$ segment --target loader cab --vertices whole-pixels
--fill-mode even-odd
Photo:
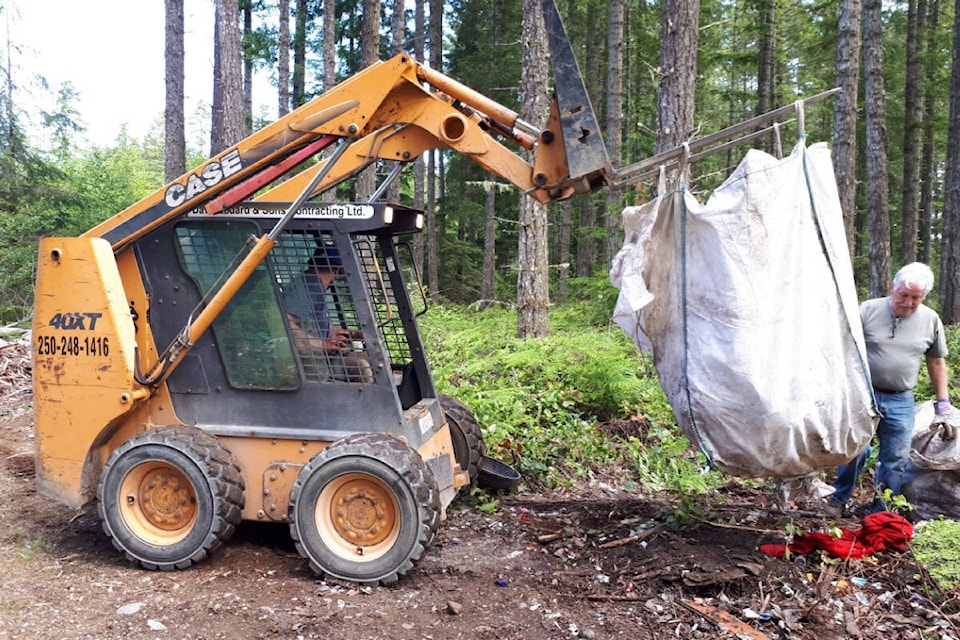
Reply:
[[[436,424],[443,422],[415,318],[427,308],[409,240],[422,229],[423,213],[403,207],[384,204],[306,203],[276,238],[276,246],[168,380],[168,389],[178,418],[220,436],[261,437],[333,441],[351,433],[377,431],[403,435],[415,448],[427,434],[410,424],[404,413],[419,405],[434,414]],[[288,205],[257,203],[240,204],[214,217],[198,211],[150,233],[136,247],[150,302],[149,322],[159,344],[172,340],[204,297],[210,295],[248,249],[251,240],[271,230]]]

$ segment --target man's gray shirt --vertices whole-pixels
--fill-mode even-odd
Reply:
[[[947,349],[943,325],[937,313],[922,303],[912,315],[901,318],[894,317],[890,296],[864,301],[859,308],[864,333],[870,374],[874,388],[890,391],[903,391],[912,389],[917,383],[921,357],[930,358],[946,357]]]

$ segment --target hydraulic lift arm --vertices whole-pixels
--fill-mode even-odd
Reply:
[[[137,382],[156,389],[172,372],[273,247],[281,229],[306,199],[350,177],[379,158],[409,162],[427,150],[441,148],[456,150],[543,203],[606,187],[612,173],[593,110],[553,0],[544,0],[545,21],[556,66],[555,89],[549,121],[543,130],[520,119],[517,113],[404,54],[373,65],[235,145],[85,233],[85,237],[106,240],[117,255],[153,229],[198,209],[213,215],[275,184],[279,178],[336,144],[336,151],[309,169],[269,191],[269,200],[293,203],[277,228],[257,239],[191,315],[187,325],[146,370],[137,369]]]
[[[343,158],[343,167],[318,167],[312,171],[325,171],[325,178],[313,191],[329,188],[378,158],[411,161],[428,149],[447,148],[463,154],[543,203],[606,187],[612,173],[596,119],[553,0],[544,1],[544,13],[556,69],[555,91],[550,120],[544,130],[521,120],[516,113],[437,71],[424,66],[405,54],[374,64],[83,234],[106,239],[116,252],[161,224],[202,206],[211,214],[246,199],[342,137],[355,141]],[[270,197],[295,193],[314,178],[312,172]]]

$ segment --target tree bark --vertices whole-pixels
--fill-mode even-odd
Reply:
[[[520,195],[518,256],[518,318],[517,333],[520,338],[545,337],[549,332],[549,302],[546,206],[526,195]],[[523,8],[521,92],[522,97],[520,115],[526,122],[545,124],[549,108],[547,96],[547,60],[548,54],[540,0],[523,0]]]
[[[558,244],[557,291],[557,300],[566,301],[568,297],[571,256],[571,239],[572,205],[569,199],[560,203],[559,235]]]
[[[496,176],[489,173],[487,177],[489,184],[486,189],[485,202],[483,260],[483,267],[480,296],[481,302],[481,308],[486,308],[495,300],[496,292],[495,288],[496,254],[495,248],[496,238],[496,219],[495,215],[496,191]]]
[[[623,126],[623,47],[624,25],[624,0],[609,0],[607,32],[607,51],[608,63],[607,86],[607,106],[605,115],[607,136],[606,140],[608,155],[613,166],[618,168],[621,164]],[[622,193],[620,189],[611,186],[606,192],[606,260],[608,264],[618,250],[622,239],[621,229]]]
[[[579,222],[578,226],[576,272],[577,276],[583,278],[590,277],[596,260],[596,211],[591,198],[579,198],[577,204],[579,211]]]
[[[890,226],[886,120],[883,69],[882,14],[882,0],[865,0],[863,7],[864,80],[865,90],[867,183],[868,229],[870,235],[869,254],[869,284],[871,298],[887,295],[891,278]]]
[[[581,277],[590,277],[598,260],[603,261],[606,248],[605,238],[607,205],[606,198],[581,198],[583,231],[578,238],[578,272]],[[586,10],[585,39],[585,82],[589,96],[597,96],[604,100],[603,69],[603,56],[604,48],[602,22],[602,6],[600,2],[593,1],[588,3]],[[568,12],[571,18],[577,14],[576,2],[570,1]],[[598,108],[603,104],[599,101]]]
[[[277,67],[278,81],[278,117],[282,117],[290,112],[291,103],[290,94],[290,0],[279,0],[278,45],[278,63]]]
[[[903,139],[903,183],[902,187],[900,240],[901,256],[904,263],[914,262],[917,254],[918,225],[920,196],[920,155],[921,151],[923,75],[921,61],[920,34],[923,30],[924,16],[918,5],[918,0],[908,0],[908,19],[906,49],[905,108],[905,117]]]
[[[657,153],[678,147],[689,140],[694,133],[695,85],[696,87],[699,0],[663,0],[660,34],[660,77],[657,95],[658,119],[656,146]],[[680,175],[679,180],[686,180],[686,175]]]
[[[955,0],[955,12],[953,30],[953,46],[950,89],[949,128],[944,186],[945,196],[943,218],[943,242],[941,252],[940,278],[940,313],[945,324],[953,324],[960,321],[960,0]]]
[[[243,20],[243,29],[241,37],[242,72],[242,85],[244,124],[244,138],[252,133],[253,121],[253,85],[254,61],[249,48],[243,46],[244,41],[252,36],[252,0],[240,0]]]
[[[293,63],[292,102],[294,108],[301,106],[305,101],[306,55],[306,36],[308,12],[307,7],[307,0],[296,0],[295,17],[295,31],[293,41]]]
[[[363,11],[361,27],[361,67],[366,68],[379,61],[379,41],[380,9],[381,5],[380,0],[363,0]],[[359,173],[356,180],[357,200],[363,202],[368,201],[376,191],[377,183],[377,163],[375,162]]]
[[[336,85],[336,13],[334,0],[323,0],[323,29],[322,46],[323,90],[328,91]]]
[[[439,299],[439,255],[437,227],[437,199],[436,195],[437,181],[438,153],[431,150],[427,155],[426,170],[426,187],[427,191],[426,216],[427,236],[426,240],[428,292],[431,300],[436,303]],[[433,69],[441,70],[442,60],[443,35],[442,30],[443,0],[429,0],[429,20],[427,28],[429,53],[429,64]]]
[[[758,99],[756,115],[760,115],[773,109],[774,99],[776,13],[776,0],[758,0],[756,8],[760,29],[760,54],[757,83],[757,95]],[[774,152],[771,135],[767,140],[766,149],[770,154]]]
[[[186,173],[185,159],[184,66],[184,13],[183,0],[165,0],[165,94],[164,131],[164,172],[166,182],[170,182]]]
[[[414,54],[416,61],[425,62],[425,42],[421,34],[425,33],[426,24],[425,11],[426,0],[414,0],[414,31],[416,35],[414,39]],[[426,158],[421,154],[414,162],[414,207],[420,210],[425,210],[426,171]],[[418,267],[422,270],[425,260],[425,242],[424,233],[415,234],[414,245],[414,254]]]
[[[832,157],[848,245],[851,253],[851,262],[855,254],[856,202],[857,130],[857,110],[860,63],[861,29],[861,0],[840,0],[835,84],[842,92],[835,98]]]
[[[931,255],[934,183],[937,179],[937,167],[934,162],[935,136],[934,122],[937,97],[940,88],[937,80],[940,67],[934,54],[937,49],[940,5],[940,0],[930,0],[926,7],[926,40],[925,47],[927,59],[924,72],[926,77],[924,85],[923,144],[921,167],[921,198],[919,220],[919,235],[918,260],[930,265]]]
[[[396,55],[403,52],[406,32],[405,0],[394,0],[391,24],[391,45],[390,49],[391,55]]]
[[[211,130],[211,155],[215,155],[240,141],[244,137],[244,127],[242,61],[239,21],[240,17],[238,0],[217,0],[215,14],[214,83]]]
[[[404,0],[394,0],[391,18],[391,42],[389,50],[391,57],[403,52],[404,43],[406,32],[406,27],[405,4]],[[400,178],[399,176],[388,185],[386,193],[386,201],[391,202],[399,202],[400,198]]]

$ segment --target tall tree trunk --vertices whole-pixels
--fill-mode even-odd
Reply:
[[[572,206],[571,201],[567,199],[560,203],[559,235],[558,246],[557,289],[557,300],[566,301],[568,297],[571,256],[571,240]]]
[[[520,195],[518,265],[518,314],[517,335],[521,338],[543,337],[549,334],[549,291],[546,206],[526,195]],[[540,0],[523,0],[523,24],[521,40],[522,56],[521,86],[520,91],[522,96],[520,114],[526,122],[545,124],[549,108],[547,89],[547,62],[548,55],[542,9]]]
[[[901,258],[904,263],[914,262],[916,258],[920,193],[920,156],[921,150],[923,78],[921,60],[920,34],[923,30],[924,18],[923,12],[918,7],[918,0],[908,0],[908,20],[906,50],[905,115],[903,142],[903,177],[901,211]]]
[[[336,6],[334,0],[323,0],[323,29],[322,48],[323,90],[327,91],[336,85]]]
[[[760,27],[760,55],[757,82],[757,116],[773,109],[774,101],[774,88],[775,66],[776,0],[759,0],[756,4],[757,17]],[[773,133],[765,146],[768,152],[774,153],[774,146],[771,142]]]
[[[952,65],[950,89],[949,126],[944,184],[945,196],[943,218],[943,242],[941,252],[940,279],[940,310],[943,321],[947,324],[960,323],[960,0],[955,0],[955,9],[953,31]]]
[[[406,33],[406,25],[405,0],[394,0],[391,24],[391,46],[390,48],[391,56],[399,54],[403,52]]]
[[[919,243],[918,260],[930,265],[931,255],[934,183],[937,178],[937,168],[934,162],[935,136],[934,121],[937,96],[939,89],[938,76],[940,68],[936,58],[940,5],[940,0],[930,0],[926,7],[926,61],[924,73],[926,78],[924,83],[923,146],[921,168],[921,197],[919,221]]]
[[[439,254],[436,205],[437,205],[436,189],[437,185],[438,152],[432,150],[428,155],[426,167],[427,192],[426,215],[427,234],[426,245],[428,271],[427,276],[428,290],[431,300],[435,302],[439,299]],[[430,0],[429,7],[428,41],[429,53],[429,64],[433,69],[442,70],[442,47],[443,35],[442,30],[443,0]]]
[[[254,61],[249,47],[243,46],[244,42],[252,38],[252,0],[240,0],[243,20],[243,29],[241,37],[242,72],[242,82],[244,125],[244,138],[252,133],[253,121],[253,85]]]
[[[591,276],[596,258],[596,210],[591,198],[577,198],[577,205],[579,209],[579,232],[577,238],[577,250],[576,271],[577,276],[583,278]]]
[[[607,104],[605,115],[607,137],[606,141],[609,158],[614,168],[621,165],[623,119],[623,66],[624,0],[609,0],[607,32],[607,50],[608,66],[606,98]],[[617,251],[623,234],[617,233],[621,226],[622,194],[621,189],[609,188],[606,194],[606,262],[610,262]]]
[[[279,0],[278,47],[278,63],[277,67],[278,81],[278,117],[282,117],[290,112],[291,103],[290,96],[290,0]]]
[[[214,81],[211,133],[211,155],[215,155],[238,142],[244,137],[245,133],[242,89],[242,60],[239,23],[240,17],[238,0],[217,0],[215,14]]]
[[[405,3],[404,0],[394,0],[391,18],[391,36],[390,55],[393,56],[402,53],[405,38],[406,28]],[[401,181],[399,176],[387,186],[386,199],[389,202],[399,202],[400,198],[400,185]]]
[[[307,0],[296,0],[295,21],[296,26],[293,43],[293,58],[294,62],[293,77],[293,108],[299,107],[306,102],[305,84],[306,74],[306,34],[308,18]]]
[[[488,174],[487,178],[489,183],[486,188],[485,202],[483,260],[480,298],[481,308],[487,308],[496,298],[495,282],[496,260],[495,244],[496,240],[496,218],[495,214],[496,194],[497,187],[495,174]]]
[[[607,201],[596,198],[579,198],[581,232],[577,238],[577,273],[579,277],[590,277],[599,255],[605,250],[604,235],[604,219]],[[597,2],[589,2],[586,8],[586,22],[585,81],[589,95],[600,96],[604,93],[600,80],[603,76],[601,55],[603,48],[600,36],[603,32],[599,27],[601,5]],[[576,1],[569,1],[568,15],[572,18],[577,14]]]
[[[367,68],[379,60],[379,52],[380,0],[363,0],[363,11],[361,27],[361,68]],[[357,199],[362,202],[371,199],[377,187],[377,163],[375,162],[357,176]]]
[[[437,244],[436,183],[437,150],[429,150],[426,155],[426,205],[425,209],[426,241],[427,285],[428,294],[431,301],[435,303],[439,301],[439,270],[438,266],[439,254]]]
[[[419,62],[425,62],[425,47],[424,38],[420,35],[425,33],[426,24],[425,11],[425,3],[429,0],[414,0],[414,54],[415,59]],[[420,210],[425,210],[425,201],[426,179],[425,173],[426,165],[426,159],[422,153],[414,162],[414,207]],[[414,247],[415,259],[422,270],[424,264],[425,242],[424,234],[415,234]]]
[[[861,36],[861,0],[840,0],[835,83],[841,90],[835,101],[834,113],[832,157],[845,229],[852,260],[855,253],[856,205],[857,129],[857,113]]]
[[[165,101],[164,124],[164,146],[165,158],[164,167],[165,181],[170,182],[186,173],[185,158],[184,70],[184,13],[183,0],[165,0]]]
[[[698,24],[699,0],[663,0],[660,35],[660,77],[657,95],[658,119],[656,146],[656,153],[678,147],[690,139],[694,130],[695,89],[697,68]]]
[[[869,251],[868,213],[862,208],[858,210],[856,208],[853,213],[855,229],[855,248],[852,255],[860,257],[866,256]],[[867,175],[867,168],[866,149],[864,145],[858,145],[856,153],[855,175],[862,176]],[[857,180],[855,187],[855,202],[865,202],[867,198],[867,186],[865,180]],[[860,274],[854,273],[859,282],[863,280],[869,281],[869,264],[866,271]]]
[[[890,286],[891,268],[889,198],[886,121],[883,71],[882,24],[882,0],[865,0],[863,7],[864,80],[865,88],[868,229],[870,236],[869,261],[871,298],[886,295]]]

